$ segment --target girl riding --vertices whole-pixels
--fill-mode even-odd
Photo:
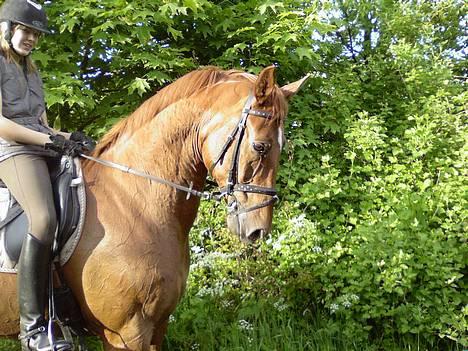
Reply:
[[[30,55],[37,44],[42,33],[51,33],[47,28],[47,17],[41,5],[31,0],[6,0],[0,8],[0,177],[27,215],[29,224],[29,234],[25,237],[18,265],[18,287],[20,318],[20,337],[22,350],[44,351],[51,350],[46,329],[45,309],[47,304],[48,268],[51,258],[51,249],[57,225],[52,189],[49,174],[48,163],[61,154],[75,155],[83,150],[79,142],[93,143],[91,139],[82,133],[76,132],[70,134],[57,131],[48,126],[45,108],[44,93],[41,79]],[[63,340],[56,340],[55,350],[63,351],[72,349],[71,344]]]

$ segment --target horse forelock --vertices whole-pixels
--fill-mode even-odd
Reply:
[[[286,99],[277,86],[272,95],[272,107],[273,119],[276,120],[277,124],[279,125],[283,125],[288,112],[288,104]]]
[[[190,72],[162,89],[156,94],[147,100],[131,114],[117,123],[99,142],[93,154],[95,156],[100,156],[107,150],[111,149],[120,137],[126,134],[131,134],[136,130],[140,128],[150,121],[163,110],[173,104],[183,99],[188,98],[205,89],[215,85],[230,82],[246,82],[255,83],[257,78],[255,75],[236,70],[221,70],[220,68],[211,66]],[[280,124],[287,112],[287,104],[283,98],[278,96],[279,90],[277,88],[272,97],[272,106],[274,117]]]

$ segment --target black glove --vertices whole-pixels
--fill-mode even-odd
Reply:
[[[80,131],[76,131],[71,133],[70,140],[75,141],[82,145],[84,147],[84,151],[89,152],[93,151],[96,145],[96,143],[92,138],[88,136],[84,133]]]
[[[86,151],[83,146],[75,141],[66,139],[64,136],[56,134],[58,135],[52,135],[49,137],[52,143],[46,143],[43,148],[53,150],[60,154],[74,157]]]

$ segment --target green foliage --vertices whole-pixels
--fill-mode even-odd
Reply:
[[[167,349],[232,350],[267,350],[271,349],[292,350],[411,350],[461,350],[464,342],[459,332],[463,327],[463,311],[457,310],[463,296],[460,287],[462,276],[457,272],[463,264],[452,242],[445,244],[437,235],[427,237],[409,221],[397,227],[400,232],[388,237],[388,227],[382,227],[380,232],[376,233],[376,227],[362,227],[354,233],[345,237],[323,228],[320,223],[311,221],[295,207],[284,202],[275,219],[275,230],[271,238],[257,247],[244,246],[226,232],[215,207],[202,203],[201,214],[191,234],[192,248],[191,273],[185,298],[172,317],[166,342]],[[459,339],[460,346],[445,338],[432,338],[434,324],[442,330],[452,330],[451,336]],[[385,226],[394,225],[394,219]]]
[[[171,81],[201,65],[221,65],[225,67],[239,67],[256,72],[262,67],[274,63],[283,66],[282,77],[293,77],[310,70],[319,58],[310,46],[311,34],[317,30],[325,33],[333,27],[320,22],[318,15],[319,5],[307,6],[300,0],[258,2],[254,1],[213,2],[202,0],[143,1],[87,0],[80,1],[63,0],[45,3],[54,34],[43,38],[34,58],[40,67],[47,90],[47,101],[50,122],[64,129],[84,129],[100,137],[110,126],[136,108],[137,104]]]
[[[345,334],[358,340],[380,340],[383,347],[396,338],[414,334],[431,341],[434,335],[467,346],[466,271],[467,244],[466,225],[467,208],[466,157],[466,92],[455,76],[459,75],[458,41],[449,33],[441,33],[444,20],[438,17],[442,8],[448,7],[451,19],[459,18],[453,2],[417,5],[372,4],[366,9],[350,2],[339,7],[343,14],[340,20],[343,30],[337,34],[342,42],[345,56],[322,76],[317,74],[305,94],[295,101],[288,127],[290,143],[280,179],[285,197],[307,212],[305,229],[284,232],[276,239],[281,243],[279,267],[301,279],[294,290],[299,302],[305,299],[296,293],[301,287],[329,310],[332,318]],[[365,40],[372,33],[379,33],[379,38]],[[415,27],[415,18],[421,18],[421,27]],[[368,15],[375,20],[369,24]]]
[[[325,325],[320,325],[320,320],[307,320],[299,317],[287,310],[280,310],[285,307],[280,303],[271,303],[260,298],[260,300],[221,302],[208,296],[202,298],[190,296],[184,300],[177,313],[172,317],[164,349],[171,350],[284,350],[353,350],[352,343],[333,338],[332,334],[326,330]]]

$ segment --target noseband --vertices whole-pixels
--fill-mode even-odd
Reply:
[[[238,176],[240,153],[241,144],[244,136],[247,120],[250,115],[268,119],[272,117],[272,113],[267,111],[251,109],[254,96],[251,94],[248,98],[242,111],[241,119],[229,136],[222,148],[220,153],[210,168],[210,174],[218,163],[222,159],[233,142],[237,134],[239,134],[235,147],[226,185],[219,189],[221,197],[230,197],[234,199],[229,202],[228,213],[232,215],[237,215],[253,211],[274,204],[278,199],[276,189],[252,184],[238,183]],[[240,204],[234,194],[235,192],[254,193],[266,195],[272,198],[256,205],[246,208],[239,208]]]

